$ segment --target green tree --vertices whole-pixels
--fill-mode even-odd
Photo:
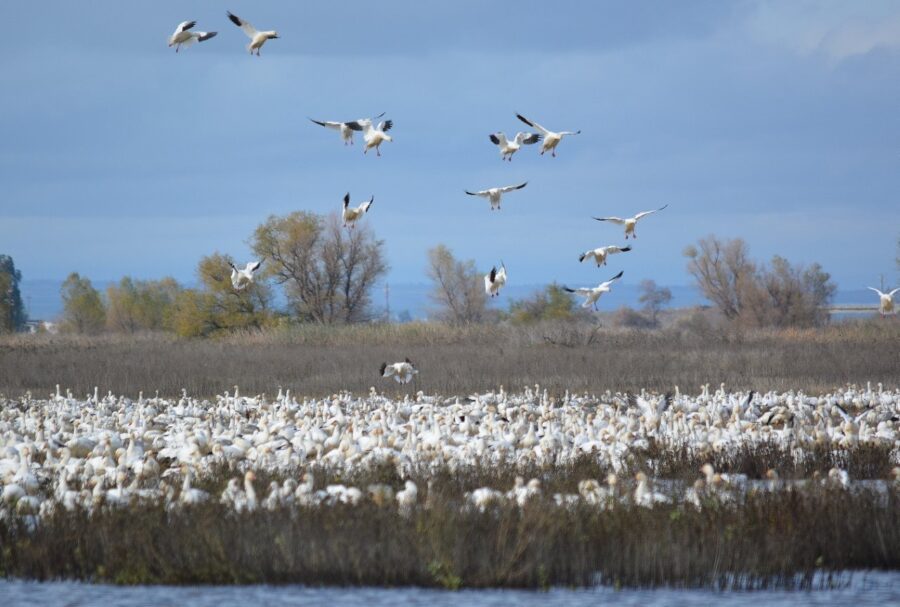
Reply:
[[[428,264],[427,274],[433,285],[430,298],[437,306],[436,315],[443,320],[454,323],[462,323],[481,322],[486,317],[487,297],[483,287],[482,277],[476,268],[474,260],[460,261],[455,258],[451,250],[441,243],[428,251]]]
[[[563,287],[553,282],[542,290],[537,291],[527,298],[511,301],[509,308],[510,321],[517,324],[529,324],[541,321],[572,321],[584,316],[570,293],[566,292]]]
[[[62,331],[83,334],[97,334],[103,330],[106,314],[105,307],[99,293],[88,278],[82,277],[77,273],[72,273],[67,278],[60,289],[64,307],[61,325]]]
[[[16,268],[12,257],[7,255],[0,255],[0,333],[5,333],[23,330],[27,321],[27,315],[22,300],[19,286],[21,281],[21,273]]]
[[[111,331],[133,333],[131,332],[171,329],[175,302],[181,288],[173,278],[166,278],[156,281],[137,281],[129,277],[123,277],[117,285],[110,285],[107,289],[107,329]]]
[[[307,212],[295,212],[285,216],[272,216],[257,228],[252,239],[252,248],[257,255],[267,260],[263,272],[283,286],[292,311],[298,319],[328,324],[361,322],[371,319],[371,292],[376,282],[386,274],[388,268],[385,257],[383,241],[377,239],[369,226],[363,222],[352,229],[343,229],[336,215],[322,216]]]
[[[271,308],[271,288],[264,275],[258,275],[252,283],[240,290],[235,290],[230,279],[232,257],[216,253],[201,259],[197,272],[201,285],[201,289],[186,289],[177,291],[169,324],[179,335],[189,337],[206,336],[238,329],[256,329],[272,325],[274,317]]]

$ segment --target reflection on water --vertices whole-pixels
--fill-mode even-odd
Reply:
[[[0,602],[4,607],[33,606],[84,606],[121,607],[166,606],[190,607],[273,606],[284,607],[313,605],[374,607],[467,605],[475,607],[496,607],[512,605],[543,607],[573,607],[601,605],[626,606],[678,606],[714,604],[718,607],[851,605],[855,607],[900,605],[900,572],[857,572],[844,577],[845,584],[841,588],[829,590],[793,591],[718,592],[706,590],[614,590],[607,588],[584,590],[555,589],[548,592],[485,590],[450,592],[412,588],[385,589],[379,588],[314,588],[294,586],[192,587],[123,587],[65,582],[40,583],[15,581],[0,581]]]

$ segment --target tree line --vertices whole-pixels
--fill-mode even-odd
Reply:
[[[217,252],[202,258],[197,265],[197,287],[186,288],[173,279],[141,280],[126,276],[100,293],[87,277],[71,273],[61,287],[63,311],[59,326],[63,332],[80,333],[166,331],[186,337],[203,337],[241,329],[260,329],[295,323],[345,324],[378,320],[372,297],[373,289],[388,271],[384,244],[366,223],[344,230],[336,214],[322,215],[300,211],[281,216],[272,216],[256,228],[248,241],[254,254],[265,261],[255,281],[241,291],[233,288],[230,276],[231,257]],[[815,327],[828,322],[827,308],[837,288],[819,264],[798,265],[776,255],[767,264],[751,259],[748,244],[741,239],[724,240],[711,235],[684,249],[688,269],[700,291],[728,322],[744,327]],[[544,321],[594,322],[591,313],[578,307],[574,299],[559,284],[550,284],[526,298],[511,301],[506,311],[489,307],[481,273],[473,260],[459,260],[447,246],[440,244],[428,251],[426,275],[430,281],[431,318],[451,324],[499,322],[526,324]],[[19,290],[21,275],[10,256],[0,254],[0,333],[24,329],[27,318]],[[652,328],[659,325],[659,312],[673,299],[670,291],[647,279],[640,284],[640,311],[622,307],[617,313],[618,325]],[[275,306],[275,289],[281,289],[286,306]]]

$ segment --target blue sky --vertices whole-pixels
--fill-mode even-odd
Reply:
[[[357,200],[375,193],[376,203],[366,220],[387,243],[392,283],[424,283],[425,250],[441,242],[485,268],[504,258],[513,282],[595,284],[620,268],[634,284],[646,277],[671,286],[690,283],[681,250],[706,234],[745,238],[757,259],[777,253],[799,262],[819,261],[845,290],[897,279],[894,261],[900,228],[900,2],[482,2],[230,2],[16,2],[3,8],[8,22],[0,48],[0,251],[12,255],[27,278],[60,279],[72,270],[99,279],[172,276],[191,283],[198,258],[215,250],[246,258],[248,235],[269,215],[305,209],[323,213],[338,209],[346,190]],[[505,165],[486,136],[496,130],[519,131],[516,111],[555,129],[581,129],[584,134],[563,143],[555,160],[526,148]],[[383,145],[383,158],[368,157],[306,119],[353,119],[384,111],[394,122],[395,143]],[[667,203],[670,208],[640,224],[635,250],[603,270],[576,263],[579,251],[623,241],[619,229],[589,219],[594,214],[626,215]],[[283,37],[265,45],[260,59],[245,53],[246,37],[224,17],[226,8]],[[178,21],[198,19],[197,29],[219,31],[218,37],[176,55],[165,43]],[[464,196],[463,190],[524,181],[530,184],[492,214],[484,201]]]

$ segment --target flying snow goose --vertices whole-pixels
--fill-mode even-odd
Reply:
[[[618,225],[625,225],[625,238],[628,239],[629,235],[636,239],[635,229],[637,221],[648,215],[662,210],[667,208],[668,204],[658,209],[640,212],[633,217],[625,219],[613,216],[600,218],[594,217],[595,220],[602,221],[609,221]]]
[[[362,128],[365,145],[364,150],[365,155],[371,147],[376,149],[377,156],[381,157],[380,150],[380,146],[384,141],[393,142],[392,137],[386,133],[392,128],[393,124],[392,120],[380,121],[377,126],[373,126],[373,119],[356,120],[356,123]]]
[[[512,157],[520,148],[522,144],[529,145],[534,144],[541,140],[541,135],[534,133],[530,133],[518,132],[513,141],[509,141],[503,132],[498,132],[489,135],[490,141],[496,145],[500,149],[501,160],[508,160],[511,162]]]
[[[500,209],[501,205],[501,199],[503,194],[524,188],[528,182],[524,182],[518,185],[513,185],[502,187],[489,188],[489,189],[473,192],[465,190],[465,193],[471,196],[478,196],[488,198],[491,206],[491,210]]]
[[[168,47],[176,46],[176,54],[182,46],[186,47],[198,42],[206,41],[216,36],[218,32],[204,32],[198,31],[196,32],[188,31],[196,25],[196,21],[186,21],[179,24],[169,40]]]
[[[393,377],[395,381],[401,384],[409,383],[418,372],[418,370],[409,358],[406,358],[405,361],[391,364],[382,363],[380,370],[382,378],[389,378]]]
[[[374,195],[367,201],[354,208],[350,207],[350,195],[348,191],[343,200],[343,210],[342,215],[344,227],[348,227],[352,228],[355,224],[368,210],[373,203],[374,199]]]
[[[898,292],[900,292],[900,287],[896,288],[889,292],[885,293],[876,288],[870,287],[866,287],[871,290],[872,290],[878,294],[880,298],[880,302],[879,309],[882,316],[886,316],[888,314],[895,314],[893,296]]]
[[[232,269],[231,277],[232,285],[235,290],[241,290],[249,284],[253,282],[253,275],[259,268],[263,260],[254,262],[250,262],[246,264],[245,268],[239,269],[231,263],[229,263]]]
[[[583,288],[573,289],[568,287],[564,287],[565,291],[578,294],[586,298],[581,307],[586,308],[592,307],[596,310],[596,304],[602,294],[610,291],[611,284],[621,278],[624,272],[621,271],[609,280],[601,283],[597,287],[591,288]]]
[[[615,245],[610,245],[590,250],[583,253],[579,256],[579,262],[583,262],[587,258],[592,257],[595,261],[598,268],[602,265],[606,265],[607,259],[609,255],[631,251],[631,246],[619,247]]]
[[[491,297],[499,296],[500,289],[505,286],[507,279],[506,268],[501,260],[501,269],[498,271],[496,267],[492,267],[492,270],[487,274],[484,277],[485,292]]]
[[[251,40],[247,47],[251,55],[255,49],[256,55],[260,56],[260,50],[267,40],[280,38],[276,30],[265,31],[258,31],[253,25],[231,13],[227,12],[228,17],[232,22],[243,30],[243,31]]]
[[[321,126],[339,131],[342,139],[345,145],[354,145],[354,131],[364,131],[362,123],[368,120],[371,122],[372,119],[360,119],[353,121],[344,122],[326,121],[321,121],[310,118],[312,122]],[[376,119],[382,117],[385,112],[375,117]]]
[[[516,114],[517,118],[529,126],[539,131],[543,138],[540,155],[550,150],[552,156],[556,158],[556,148],[564,136],[581,134],[580,130],[574,132],[570,131],[553,132],[543,127],[537,123],[529,120],[520,114]]]

